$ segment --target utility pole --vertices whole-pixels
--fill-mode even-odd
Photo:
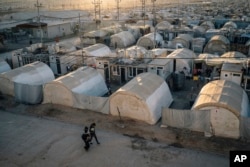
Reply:
[[[153,12],[153,18],[154,32],[154,47],[156,47],[156,19],[155,8],[155,4],[156,0],[151,0],[151,1],[153,5],[152,14]]]
[[[96,26],[99,30],[99,26],[101,22],[101,5],[102,1],[100,0],[93,0],[92,4],[93,2],[94,5],[94,7],[95,17]]]
[[[42,44],[42,29],[40,19],[40,15],[39,8],[42,7],[42,3],[39,3],[38,0],[37,1],[37,3],[33,5],[37,8],[38,17],[37,15],[37,21],[39,26],[40,32],[40,38]]]
[[[120,11],[119,3],[122,1],[120,0],[115,0],[117,3],[117,19],[119,22],[119,9]]]
[[[146,0],[140,0],[142,4],[142,15],[144,23],[144,33],[143,36],[145,33],[145,8]]]

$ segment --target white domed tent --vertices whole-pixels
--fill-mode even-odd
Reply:
[[[128,31],[134,36],[135,40],[139,39],[140,35],[141,37],[140,28],[137,26],[125,25],[127,29],[127,31]]]
[[[144,58],[144,57],[147,53],[148,52],[144,47],[138,46],[134,45],[136,46],[132,46],[126,49],[125,52],[125,57],[128,58],[132,58],[137,59]]]
[[[194,32],[194,36],[197,37],[199,37],[204,36],[204,35],[206,31],[206,29],[204,27],[200,26],[194,26],[193,28]]]
[[[164,80],[159,76],[155,74],[151,73],[141,73],[129,82],[114,93],[110,98],[110,113],[117,116],[126,117],[146,122],[150,124],[154,124],[158,121],[161,116],[162,107],[169,107],[173,100],[171,93],[168,86]]]
[[[196,60],[195,58],[195,62],[199,63],[200,62],[204,62],[208,65],[210,66],[214,66],[220,64],[221,64],[220,57],[217,55],[205,53],[201,53],[203,54],[199,54],[197,58]]]
[[[227,45],[231,43],[230,42],[225,36],[221,35],[216,35],[212,37],[206,45],[204,49],[204,53],[218,54],[219,55],[224,54],[227,50]]]
[[[213,23],[210,21],[205,21],[199,25],[205,28],[205,30],[211,29],[215,29],[214,23]]]
[[[103,78],[101,74],[97,70],[90,67],[82,67],[74,71],[58,78],[48,83],[44,87],[44,99],[43,103],[47,103],[58,104],[77,108],[95,110],[93,111],[101,110],[107,101],[107,98],[99,97],[105,95],[108,91],[107,87]]]
[[[173,42],[174,48],[178,48],[178,44],[179,45],[184,48],[188,48],[189,50],[192,39],[192,36],[188,34],[181,34],[179,35],[175,38],[174,38]]]
[[[215,136],[227,137],[232,138],[240,138],[240,119],[243,115],[243,117],[250,117],[250,110],[248,97],[245,91],[238,85],[230,81],[222,80],[217,80],[210,82],[203,87],[200,92],[192,108],[192,109],[197,110],[210,110],[210,119],[212,131]]]
[[[188,49],[184,48],[180,49],[177,49],[167,56],[167,58],[177,59],[176,60],[176,70],[174,71],[184,71],[185,75],[186,76],[190,74],[191,72],[193,60],[197,57],[196,56],[194,52]]]
[[[111,39],[111,46],[112,46],[116,48],[125,48],[132,45],[136,42],[134,37],[131,32],[127,31],[122,31],[122,32],[115,34],[110,37]]]
[[[41,62],[33,62],[35,63],[28,64],[24,66],[20,67],[4,73],[0,74],[0,91],[4,94],[15,96],[16,99],[21,102],[35,104],[41,102],[42,96],[42,85],[53,80],[54,79],[54,75],[51,69],[45,64]]]
[[[9,65],[6,61],[1,61],[0,59],[0,73],[6,72],[11,70],[11,67]]]
[[[229,21],[230,22],[226,22],[223,26],[223,28],[229,29],[233,28],[231,29],[237,29],[237,24],[235,22]]]
[[[247,56],[240,52],[236,51],[229,51],[231,52],[227,52],[222,55],[221,54],[221,58],[233,58],[237,59],[238,57],[238,59],[243,58],[247,58]]]
[[[163,39],[163,37],[158,33],[150,33],[148,34],[143,36],[138,39],[140,40],[138,40],[136,45],[139,46],[141,46],[147,49],[151,49],[156,48],[154,47],[158,45],[156,44],[162,43]]]
[[[172,26],[172,24],[167,21],[163,21],[161,22],[156,25],[156,29],[159,30],[163,30],[161,31],[166,30],[167,30],[171,28]]]
[[[77,52],[80,52],[84,57],[84,63],[88,65],[96,65],[96,59],[97,57],[101,57],[110,56],[111,52],[110,48],[107,46],[103,44],[99,43],[99,44],[92,45],[88,47],[84,48],[80,51]]]

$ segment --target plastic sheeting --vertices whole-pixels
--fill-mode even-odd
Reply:
[[[205,110],[201,111],[189,110],[180,110],[165,108],[163,108],[162,115],[162,125],[167,126],[173,127],[180,128],[188,129],[193,131],[204,132],[209,134],[211,133],[210,128],[210,112]]]
[[[133,79],[114,93],[112,95],[110,98],[110,113],[113,115],[130,118],[143,121],[150,124],[154,124],[158,121],[161,116],[162,107],[169,107],[173,100],[171,93],[168,86],[164,80],[160,77],[155,74],[149,73],[143,73],[138,75]]]

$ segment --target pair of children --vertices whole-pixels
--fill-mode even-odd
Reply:
[[[89,128],[87,127],[84,128],[84,133],[82,134],[82,138],[85,144],[84,149],[85,147],[86,152],[90,147],[90,143],[91,144],[93,143],[91,142],[93,137],[95,137],[95,139],[98,145],[99,144],[100,144],[96,136],[95,132],[95,128],[96,124],[94,123],[92,123]]]

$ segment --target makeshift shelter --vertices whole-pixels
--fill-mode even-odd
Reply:
[[[156,33],[150,33],[139,38],[139,40],[138,40],[136,45],[139,46],[141,46],[147,49],[152,49],[156,47],[157,46],[162,43],[163,39],[163,38],[159,33],[155,32]]]
[[[172,26],[172,24],[167,21],[163,21],[161,22],[156,25],[156,29],[162,31],[170,29]]]
[[[227,50],[227,45],[231,44],[230,43],[230,42],[225,36],[221,35],[216,35],[212,37],[206,45],[204,49],[204,53],[208,53],[221,55],[221,54],[225,53],[228,49]]]
[[[217,35],[221,35],[221,31],[218,29],[208,29],[205,33],[205,37],[208,42],[213,36]]]
[[[96,69],[89,67],[82,67],[74,71],[58,78],[48,83],[44,87],[44,99],[43,103],[47,103],[58,104],[77,108],[94,110],[95,111],[100,111],[107,101],[107,98],[102,98],[108,91],[107,87],[104,80],[102,76]]]
[[[91,65],[97,66],[96,65],[96,58],[101,57],[109,56],[111,53],[111,51],[109,47],[103,44],[99,44],[101,43],[93,45],[92,45],[88,47],[84,48],[80,51],[78,51],[83,57],[84,64]]]
[[[214,54],[204,53],[199,55],[198,58],[199,59],[194,60],[197,62],[202,61],[206,63],[207,65],[212,66],[222,66],[223,63],[234,63],[245,64],[246,60],[246,56],[243,54],[239,52],[235,51],[230,51],[232,52],[227,52],[220,56]]]
[[[115,34],[110,37],[111,39],[111,46],[112,46],[116,48],[125,48],[132,45],[136,42],[134,37],[131,32],[127,31],[122,31],[122,32]]]
[[[223,28],[230,29],[237,29],[237,24],[235,22],[229,21],[230,22],[226,22],[223,26]]]
[[[91,31],[84,34],[82,38],[83,38],[82,40],[84,44],[88,44],[91,45],[89,44],[104,43],[105,41],[105,40],[109,34],[106,30],[98,29],[100,30]]]
[[[172,43],[173,43],[175,49],[176,48],[187,48],[189,49],[191,44],[192,38],[192,36],[188,34],[181,34],[179,35],[175,38],[174,39]]]
[[[227,52],[222,55],[221,54],[221,58],[228,58],[231,59],[229,58],[234,59],[243,59],[247,58],[247,56],[240,52],[236,51],[229,51],[231,52]]]
[[[124,57],[126,58],[139,59],[140,59],[144,58],[148,51],[143,47],[134,45],[135,46],[132,46],[126,49],[124,55],[125,53]]]
[[[201,53],[203,54],[199,54],[199,55],[195,61],[197,63],[199,63],[203,62],[207,64],[205,65],[213,66],[220,65],[220,62],[217,61],[221,60],[219,56],[217,55],[205,53]]]
[[[131,34],[134,36],[135,40],[138,40],[141,35],[140,30],[141,29],[137,26],[133,26],[130,25],[125,27],[128,29],[126,30],[132,33]]]
[[[177,49],[167,56],[167,58],[170,58],[175,59],[176,63],[177,64],[173,66],[176,68],[173,70],[181,72],[182,70],[185,74],[185,76],[189,76],[191,74],[192,64],[193,66],[193,61],[196,57],[195,53],[192,51],[188,49],[184,48],[180,49]]]
[[[0,73],[6,72],[11,70],[11,68],[7,62],[2,60],[0,60]]]
[[[205,35],[206,29],[202,26],[195,26],[193,27],[194,33],[194,37],[201,37]]]
[[[156,48],[151,50],[153,57],[166,57],[167,55],[168,50],[165,48]]]
[[[110,113],[113,115],[130,118],[143,121],[150,124],[154,124],[158,121],[161,116],[161,111],[162,107],[169,107],[173,100],[171,93],[168,86],[164,80],[160,77],[155,74],[151,73],[141,73],[134,78],[110,96]]]
[[[246,92],[238,85],[230,81],[222,80],[217,80],[210,82],[203,87],[200,92],[192,108],[194,110],[210,110],[210,117],[211,127],[212,133],[216,136],[227,137],[232,138],[236,138],[236,139],[240,137],[240,121],[241,117],[249,117],[250,115],[249,101]]]
[[[211,29],[215,29],[214,23],[213,23],[210,21],[205,21],[203,22],[199,25],[205,28],[205,30]]]
[[[17,68],[7,72],[3,73],[0,74],[0,91],[4,94],[15,96],[16,100],[21,102],[35,104],[41,102],[42,98],[42,85],[53,80],[54,79],[54,75],[51,69],[45,64],[41,62],[33,62],[35,63],[28,64],[24,66]]]
[[[204,38],[193,38],[192,41],[192,47],[191,47],[194,52],[198,53],[202,53],[203,52],[203,48],[205,44],[206,39]]]

